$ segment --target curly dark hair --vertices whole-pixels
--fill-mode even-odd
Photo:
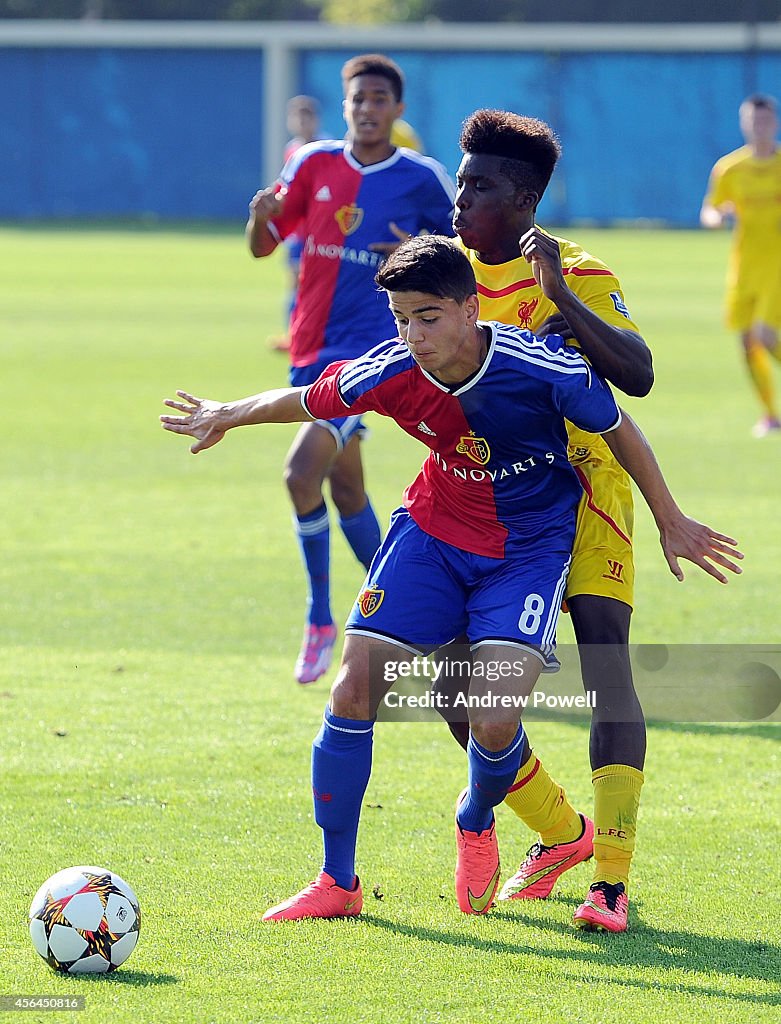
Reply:
[[[546,189],[561,153],[561,145],[553,129],[546,123],[538,119],[517,114],[509,111],[482,109],[471,114],[463,123],[459,142],[461,150],[466,154],[480,154],[496,156],[502,158],[501,170],[513,183],[518,190],[532,189],[540,198]]]

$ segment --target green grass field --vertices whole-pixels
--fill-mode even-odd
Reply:
[[[585,866],[565,875],[551,900],[467,918],[458,912],[452,889],[452,805],[465,777],[465,760],[440,724],[379,724],[359,843],[359,867],[368,901],[359,921],[269,927],[258,922],[260,912],[313,877],[321,854],[309,793],[309,749],[326,699],[327,683],[297,689],[291,671],[301,632],[304,586],[279,471],[295,427],[249,428],[197,458],[157,424],[162,399],[178,388],[227,399],[286,382],[285,358],[268,350],[266,337],[281,330],[284,281],[281,261],[252,262],[238,226],[225,230],[0,229],[0,306],[3,391],[0,736],[3,764],[0,846],[0,994],[86,996],[79,1024],[187,1022],[402,1022],[411,1024],[540,1019],[552,1022],[768,1022],[780,1019],[779,722],[652,725],[627,935],[608,937],[574,932],[569,923],[591,877]],[[571,231],[620,273],[631,310],[655,352],[657,384],[647,400],[625,402],[646,432],[684,509],[741,540],[746,572],[723,588],[691,567],[682,586],[667,572],[648,511],[638,501],[635,643],[763,645],[778,641],[780,549],[778,518],[780,444],[748,434],[757,413],[733,340],[721,325],[721,296],[727,237],[695,233]],[[134,885],[145,915],[138,949],[115,975],[87,979],[55,976],[33,951],[25,924],[30,898],[50,873],[82,863],[108,866]],[[422,448],[376,417],[366,453],[370,490],[384,519],[421,462]],[[531,726],[535,746],[579,806],[591,806],[586,724],[562,719]],[[334,530],[335,609],[344,618],[362,576]],[[497,820],[505,870],[523,855],[532,838],[503,807]],[[29,1013],[23,1019],[53,1022],[65,1014]]]

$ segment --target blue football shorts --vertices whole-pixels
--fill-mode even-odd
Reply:
[[[415,654],[427,654],[465,633],[473,649],[488,644],[502,644],[529,650],[543,662],[543,671],[556,671],[559,665],[555,657],[555,631],[569,569],[572,534],[562,530],[502,559],[467,553],[422,531],[402,507],[392,514],[390,527],[372,563],[365,582],[346,622],[345,632],[371,636],[395,644]]]
[[[356,434],[363,439],[367,437],[369,432],[362,420],[361,416],[349,415],[331,420],[318,419],[313,421],[330,432],[336,443],[338,451],[342,451],[349,440]],[[296,387],[307,386],[316,380],[329,364],[330,360],[313,363],[307,366],[297,367],[290,367],[289,378],[291,386]]]

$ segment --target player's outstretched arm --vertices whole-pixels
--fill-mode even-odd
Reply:
[[[651,352],[641,335],[635,331],[612,326],[590,309],[568,286],[563,274],[558,242],[535,225],[520,238],[520,253],[530,264],[536,281],[544,293],[557,307],[589,360],[599,374],[626,394],[643,398],[650,391],[654,380]]]
[[[661,546],[671,572],[681,582],[685,577],[678,560],[684,558],[697,565],[721,583],[727,584],[727,577],[718,569],[717,565],[737,574],[743,571],[732,559],[743,559],[743,554],[736,547],[737,541],[685,515],[679,508],[667,486],[651,447],[631,417],[622,411],[622,421],[619,427],[603,435],[616,458],[636,483],[650,508],[659,529]]]
[[[230,429],[241,426],[266,423],[307,422],[311,419],[301,404],[301,394],[306,389],[299,387],[272,390],[229,403],[224,403],[196,397],[182,390],[176,390],[180,400],[167,399],[163,402],[166,406],[183,414],[179,416],[161,415],[160,419],[164,429],[175,433],[188,435],[196,439],[190,450],[194,454],[207,449],[218,443]]]

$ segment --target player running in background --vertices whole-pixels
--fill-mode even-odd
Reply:
[[[320,103],[315,97],[301,94],[289,99],[286,108],[286,126],[290,137],[284,148],[283,157],[284,165],[302,145],[325,138],[320,133]],[[287,237],[284,242],[287,255],[287,262],[289,274],[289,290],[285,310],[286,321],[289,321],[295,302],[303,243],[296,234]],[[282,336],[270,339],[270,345],[275,351],[288,352],[290,347],[290,337],[286,334]]]
[[[373,279],[384,253],[393,250],[401,238],[423,232],[452,233],[453,187],[443,166],[432,159],[395,148],[390,141],[393,122],[403,113],[403,77],[396,63],[381,55],[371,54],[351,58],[342,69],[347,140],[314,142],[300,148],[289,160],[275,185],[258,192],[251,202],[246,235],[254,256],[267,257],[285,237],[296,232],[303,240],[299,287],[290,325],[291,385],[306,385],[315,380],[329,362],[360,355],[380,338],[397,334],[386,296],[377,289]],[[324,674],[330,666],[336,635],[330,604],[330,548],[329,515],[322,488],[327,478],[342,531],[360,563],[367,569],[380,541],[380,527],[364,487],[360,449],[361,417],[344,415],[302,426],[289,451],[284,472],[308,580],[309,598],[303,642],[294,673],[300,683],[312,682]]]
[[[285,163],[304,145],[314,141],[320,141],[323,137],[320,133],[320,103],[315,97],[301,94],[293,97],[288,101],[286,109],[286,125],[290,138],[285,146],[283,154],[283,163]]]
[[[781,151],[776,140],[779,126],[777,100],[767,95],[751,95],[739,107],[739,123],[746,145],[722,157],[713,167],[700,215],[701,224],[707,228],[718,228],[734,220],[734,233],[727,278],[726,313],[728,326],[739,333],[749,373],[765,414],[752,429],[756,438],[781,431],[770,356],[781,362],[779,331],[781,327]]]
[[[431,449],[419,475],[407,489],[348,620],[342,662],[313,751],[312,776],[316,820],[324,834],[325,860],[317,880],[264,915],[268,921],[357,915],[362,907],[361,887],[355,875],[355,847],[362,799],[371,771],[373,725],[379,701],[390,686],[384,666],[445,644],[460,632],[466,632],[476,659],[510,666],[514,671],[491,683],[492,695],[529,695],[542,667],[552,662],[556,623],[569,564],[581,486],[568,458],[564,416],[588,430],[610,431],[617,452],[634,457],[636,427],[622,420],[608,389],[578,352],[553,335],[542,341],[521,328],[478,321],[477,285],[468,260],[450,239],[432,237],[407,240],[379,270],[376,280],[388,291],[401,338],[381,343],[356,360],[333,363],[311,387],[270,392],[228,404],[198,399],[184,392],[165,404],[184,415],[160,417],[166,429],[196,438],[191,450],[198,453],[219,442],[229,428],[256,423],[296,421],[342,411],[376,411],[389,417]],[[514,781],[528,746],[516,712],[470,712],[469,785],[456,804],[456,894],[464,913],[486,913],[499,885],[499,856],[492,811]],[[545,294],[556,291],[555,275],[531,256]],[[711,536],[704,546],[710,557],[730,566]]]
[[[304,95],[291,97],[287,105],[287,128],[291,137],[283,150],[283,164],[287,162],[301,146],[314,141],[319,141],[327,137],[320,133],[320,105],[315,97]],[[295,303],[303,244],[298,235],[292,234],[284,240],[290,277],[290,289],[286,307],[286,320],[290,318]],[[390,140],[392,146],[409,148],[419,153],[424,153],[422,140],[409,123],[398,117],[393,123]],[[271,347],[276,351],[289,353],[290,339],[287,334],[270,340]]]
[[[572,562],[565,595],[578,644],[584,688],[597,694],[591,725],[590,755],[594,793],[594,821],[578,813],[529,747],[505,802],[540,836],[515,875],[504,885],[499,899],[545,898],[562,872],[594,855],[595,863],[590,892],[574,914],[577,927],[624,931],[627,923],[627,894],[646,748],[645,720],[634,687],[628,649],[634,575],[632,546],[633,506],[630,481],[602,437],[569,424],[569,457],[582,487]],[[628,312],[619,282],[607,266],[571,241],[547,235],[535,223],[536,210],[560,155],[559,141],[546,123],[505,111],[481,110],[464,121],[460,142],[464,155],[458,171],[455,226],[475,272],[482,316],[542,333],[555,329],[572,335],[597,371],[626,394],[644,396],[653,384],[651,355]],[[682,579],[675,553],[690,559],[724,583],[724,577],[706,559],[734,568],[723,556],[725,542],[734,542],[683,516],[670,495],[642,435],[635,434],[635,450],[646,476],[635,477],[655,516],[670,569]],[[450,729],[464,746],[467,738],[454,722]],[[551,279],[545,290],[539,285],[540,267]]]

